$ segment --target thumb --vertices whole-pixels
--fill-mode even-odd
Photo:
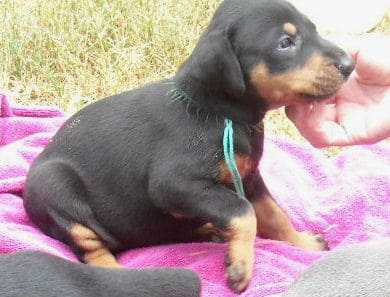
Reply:
[[[312,108],[310,104],[297,104],[293,105],[287,106],[285,108],[285,113],[288,118],[298,127],[302,125],[303,124],[302,119],[307,119],[307,117],[310,113]]]
[[[287,116],[295,125],[299,131],[313,146],[318,148],[338,144],[345,143],[348,137],[345,132],[345,131],[336,121],[336,110],[334,104],[327,104],[330,102],[322,102],[318,103],[314,103],[302,104],[289,106],[284,109]]]

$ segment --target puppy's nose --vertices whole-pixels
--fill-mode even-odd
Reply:
[[[336,66],[342,75],[346,78],[351,74],[355,67],[355,61],[349,56],[344,56],[337,62],[335,66]]]

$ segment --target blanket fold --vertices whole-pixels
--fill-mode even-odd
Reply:
[[[267,136],[264,145],[264,155],[260,165],[260,169],[267,186],[277,202],[288,214],[298,230],[309,230],[323,235],[328,241],[331,249],[367,241],[390,237],[390,143],[383,142],[375,145],[348,147],[335,157],[327,158],[319,151],[306,144],[298,143],[273,136]],[[75,262],[76,258],[67,246],[43,234],[27,217],[23,208],[22,193],[26,175],[31,163],[49,142],[51,138],[67,117],[60,109],[46,107],[26,107],[13,105],[5,94],[0,95],[0,253],[8,253],[23,250],[38,250],[50,253]],[[226,245],[214,243],[192,243],[150,247],[126,251],[119,255],[119,261],[128,268],[149,267],[182,267],[197,271],[202,280],[202,296],[237,296],[226,287],[223,262]],[[329,252],[315,252],[305,250],[275,241],[257,238],[255,249],[256,254],[254,275],[249,287],[241,296],[280,296],[294,280],[309,266]]]

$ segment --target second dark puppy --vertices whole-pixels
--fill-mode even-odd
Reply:
[[[184,242],[204,239],[204,232],[200,231],[205,224],[213,226],[228,242],[226,262],[228,284],[236,291],[243,291],[251,280],[254,257],[254,242],[256,235],[284,241],[297,246],[318,250],[326,248],[326,242],[320,237],[295,230],[286,215],[271,198],[258,170],[263,144],[263,118],[267,110],[296,102],[319,100],[334,94],[353,70],[355,64],[344,51],[319,36],[314,25],[290,4],[279,0],[226,0],[221,4],[190,57],[182,65],[173,79],[154,83],[136,90],[113,96],[84,108],[67,121],[32,166],[28,176],[24,194],[24,205],[29,216],[45,233],[70,245],[82,261],[95,265],[118,266],[113,253],[128,248],[180,241]],[[235,162],[241,177],[232,177],[232,159],[226,163],[223,144],[224,132],[232,120]],[[240,198],[234,190],[233,181],[239,184],[241,178],[245,196]]]
[[[44,253],[28,251],[9,254],[0,254],[0,297],[7,297],[81,297],[200,297],[200,280],[194,272],[181,269],[142,269],[138,270],[120,269],[114,269],[78,264]]]

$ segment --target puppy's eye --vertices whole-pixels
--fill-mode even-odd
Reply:
[[[295,43],[293,39],[289,36],[286,36],[282,38],[279,43],[277,47],[277,48],[281,50],[289,48],[295,46]]]

